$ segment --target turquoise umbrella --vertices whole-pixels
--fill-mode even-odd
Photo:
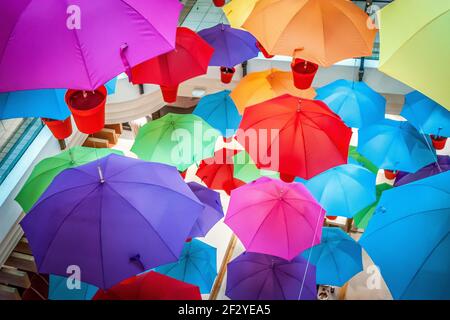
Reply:
[[[317,284],[337,286],[342,286],[356,274],[363,270],[361,246],[340,228],[332,227],[323,227],[322,232],[321,243],[303,252],[302,256],[312,264],[316,266],[316,280]]]
[[[230,96],[231,91],[225,90],[220,92],[203,97],[199,102],[193,113],[201,118],[214,128],[221,132],[222,136],[227,137],[233,136],[240,123],[242,118],[237,109],[235,104]]]
[[[439,299],[450,300],[450,183],[450,170],[443,173],[436,175],[385,191],[382,195],[375,213],[360,240],[360,244],[367,252],[373,261],[378,267],[394,299],[427,299],[434,300]]]
[[[197,239],[193,239],[192,241],[186,243],[178,261],[174,263],[168,264],[155,268],[155,271],[168,276],[199,287],[201,293],[209,293],[217,275],[217,257],[216,248],[213,247]]]
[[[79,288],[68,286],[71,284],[72,280],[65,277],[54,275],[50,275],[49,280],[49,300],[91,300],[98,290],[96,286],[81,282],[79,284]]]
[[[308,189],[325,210],[329,216],[342,216],[350,218],[364,208],[373,203],[376,199],[375,184],[376,186],[376,175],[367,169],[353,164],[347,164],[335,167],[324,172],[308,180],[305,184]]]

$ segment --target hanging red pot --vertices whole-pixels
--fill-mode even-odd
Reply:
[[[430,136],[434,147],[437,150],[443,150],[445,147],[447,139],[446,137],[441,137],[433,135]]]
[[[384,176],[385,174],[386,179],[390,180],[394,180],[396,177],[398,173],[399,172],[395,171],[385,169],[384,172]]]
[[[295,178],[296,177],[288,174],[282,173],[280,173],[280,178],[283,182],[290,183],[294,182]]]
[[[265,58],[270,59],[274,57],[274,55],[269,54],[265,48],[263,47],[261,43],[257,41],[256,44],[257,47],[261,52],[264,56]]]
[[[68,138],[72,133],[72,126],[71,119],[70,115],[67,119],[63,120],[55,120],[46,118],[42,118],[43,123],[48,127],[56,139],[61,140]]]
[[[178,85],[174,86],[165,86],[161,85],[160,87],[161,89],[164,101],[168,103],[172,103],[176,102],[178,93],[178,89],[179,87]]]
[[[337,219],[337,216],[327,216],[326,218],[329,220],[333,221]]]
[[[291,68],[293,73],[294,81],[294,85],[299,89],[304,90],[310,88],[318,70],[318,65],[314,63],[301,59],[295,58],[291,64]]]
[[[103,86],[93,91],[68,90],[65,96],[65,100],[74,118],[76,124],[80,132],[87,134],[92,134],[102,130],[105,124],[105,109],[107,93],[105,86]]]
[[[187,170],[183,171],[179,171],[180,174],[183,179],[185,179],[186,178]]]
[[[192,238],[188,238],[184,241],[187,243],[191,242],[192,240]]]
[[[233,141],[234,137],[232,136],[230,137],[223,137],[223,142],[226,143],[231,143]]]
[[[235,68],[222,67],[220,68],[221,74],[221,81],[226,84],[230,83],[233,77],[236,70]]]
[[[214,5],[217,7],[221,7],[225,4],[225,0],[213,0]]]

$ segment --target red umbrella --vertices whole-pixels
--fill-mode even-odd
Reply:
[[[223,190],[228,194],[230,194],[232,190],[245,184],[246,183],[238,179],[234,178],[233,173],[234,171],[233,156],[237,154],[238,150],[233,150],[225,148],[215,152],[214,157],[203,160],[200,164],[196,174],[210,189]]]
[[[138,65],[132,69],[132,81],[136,84],[142,84],[147,83],[160,85],[166,102],[173,102],[176,100],[178,85],[187,80],[206,73],[208,68],[209,62],[212,57],[214,50],[211,46],[193,31],[184,27],[178,27],[176,37],[176,49],[167,53],[163,54]]]
[[[138,275],[123,281],[106,291],[100,289],[93,298],[93,300],[201,300],[201,295],[198,287],[152,271]]]
[[[351,129],[347,127],[339,117],[334,113],[321,101],[303,99],[289,95],[284,95],[247,108],[246,107],[236,138],[245,148],[260,169],[268,169],[280,172],[281,178],[290,183],[296,176],[308,179],[330,168],[347,163],[349,145],[352,134]]]

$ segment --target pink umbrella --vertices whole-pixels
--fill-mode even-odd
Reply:
[[[235,233],[240,239],[247,251],[268,254],[290,260],[306,249],[320,243],[323,222],[326,212],[313,197],[302,183],[286,183],[282,181],[264,177],[232,191],[231,198],[225,222]]]
[[[72,1],[50,0],[0,0],[0,92],[52,88],[67,88],[85,90],[94,90],[121,73],[142,62],[174,49],[175,45],[175,36],[179,15],[182,5],[176,0],[80,0]]]

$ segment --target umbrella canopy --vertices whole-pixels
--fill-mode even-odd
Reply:
[[[391,170],[399,170],[409,172],[415,172],[424,166],[436,161],[435,151],[431,146],[431,142],[428,136],[421,135],[409,122],[386,119],[378,123],[360,129],[358,135],[358,146],[357,151],[368,159],[378,167]]]
[[[314,89],[310,88],[306,90],[301,90],[295,87],[292,72],[287,72],[272,68],[264,71],[248,73],[237,85],[230,95],[237,107],[240,113],[243,113],[246,107],[261,103],[266,101],[286,94],[307,99],[314,99],[316,93]]]
[[[169,52],[158,56],[142,63],[132,69],[132,79],[133,83],[138,84],[148,83],[166,86],[175,86],[187,80],[206,73],[209,63],[214,51],[212,47],[193,31],[184,27],[178,27],[176,34],[176,45],[175,50]]]
[[[259,50],[256,45],[256,40],[251,34],[244,30],[236,29],[224,24],[218,24],[218,25],[199,31],[199,35],[214,48],[214,53],[209,64],[211,66],[222,66],[231,68],[255,57],[259,55]]]
[[[185,170],[194,163],[198,163],[203,159],[210,157],[214,154],[215,146],[217,139],[220,135],[218,131],[213,128],[201,118],[195,115],[187,114],[177,114],[169,113],[161,118],[151,121],[139,129],[139,131],[131,150],[140,158],[148,161],[165,163],[175,166],[181,171]]]
[[[237,153],[237,150],[228,149],[224,148],[215,152],[213,158],[208,158],[202,161],[199,166],[196,175],[210,188],[218,190],[223,190],[229,195],[233,189],[245,184],[244,182],[234,178],[233,172],[234,172],[233,156]]]
[[[342,120],[350,127],[360,128],[374,123],[385,118],[386,99],[363,82],[357,82],[346,80],[337,80],[317,90],[317,95],[315,99],[321,100],[343,119]]]
[[[450,92],[448,88],[448,74],[450,74],[450,63],[435,63],[441,61],[447,61],[450,54],[450,40],[446,33],[450,28],[450,1],[439,1],[431,7],[426,1],[416,0],[397,0],[382,9],[379,14],[381,26],[380,31],[380,61],[379,70],[419,91],[443,106],[450,111]]]
[[[317,284],[336,286],[341,287],[355,275],[363,270],[361,246],[339,227],[323,227],[322,234],[321,243],[313,247],[302,253],[302,256],[310,263],[316,266],[316,278]]]
[[[71,282],[69,278],[54,275],[50,275],[49,280],[49,292],[48,296],[49,300],[91,300],[97,292],[98,288],[92,285],[85,283],[81,282],[79,288],[69,288],[68,281]]]
[[[20,205],[25,212],[29,212],[32,207],[38,200],[57,175],[66,169],[80,166],[104,157],[113,153],[116,154],[123,155],[122,151],[104,148],[92,148],[77,146],[62,152],[54,156],[42,160],[36,165],[22,188],[15,199]]]
[[[315,300],[317,295],[316,286],[316,270],[315,266],[308,264],[306,260],[300,256],[295,257],[292,261],[288,261],[275,256],[249,252],[245,252],[227,264],[227,280],[226,295],[233,300]]]
[[[434,162],[422,168],[415,173],[399,172],[397,176],[395,181],[394,186],[399,186],[432,176],[446,171],[450,170],[450,156],[446,155],[437,155],[437,162]]]
[[[276,0],[259,0],[244,23],[242,27],[252,33],[270,54],[293,56],[297,50],[296,56],[323,66],[329,66],[344,59],[372,55],[373,44],[377,31],[374,27],[368,28],[369,16],[355,4],[346,0],[286,0],[282,1]]]
[[[353,218],[354,218],[354,222],[357,227],[362,229],[366,229],[370,220],[375,212],[376,209],[378,205],[378,203],[384,191],[391,189],[392,189],[392,185],[385,183],[376,186],[376,201],[371,204],[356,214]]]
[[[39,272],[66,276],[66,268],[71,265],[78,265],[83,273],[83,281],[103,288],[108,288],[124,279],[154,267],[178,260],[184,244],[194,224],[204,207],[182,179],[178,171],[173,167],[161,164],[147,162],[113,154],[97,161],[75,168],[67,169],[57,176],[32,209],[20,223],[30,244]]]
[[[376,175],[364,168],[353,164],[347,164],[332,168],[308,180],[305,185],[312,194],[327,212],[331,216],[342,216],[350,218],[364,208],[376,200],[375,191],[375,187]]]
[[[400,114],[405,118],[420,132],[433,135],[440,137],[450,137],[450,111],[447,110],[442,106],[432,100],[421,94],[420,94],[414,99],[406,99],[406,102]]]
[[[264,176],[275,178],[279,178],[279,174],[277,172],[266,170],[262,170],[258,169],[256,165],[251,158],[249,154],[245,151],[242,151],[233,156],[233,162],[234,166],[233,169],[233,173],[234,177],[238,179],[247,183],[251,182],[260,178]]]
[[[224,217],[224,214],[220,198],[220,194],[201,185],[195,182],[189,182],[188,185],[191,190],[204,205],[204,209],[196,221],[189,235],[189,238],[200,237],[205,237],[206,235],[213,226]]]
[[[375,166],[372,162],[363,156],[359,153],[358,152],[356,147],[350,145],[349,152],[348,164],[353,164],[361,166],[367,169],[375,174],[377,174],[379,170],[379,168]]]
[[[382,196],[377,209],[368,227],[360,239],[361,246],[365,249],[379,269],[394,299],[430,299],[434,300],[441,299],[446,300],[450,299],[450,254],[450,183],[450,171],[443,173],[418,181],[388,190]]]
[[[245,148],[259,168],[271,169],[287,175],[296,176],[308,179],[328,169],[347,162],[349,146],[352,133],[351,129],[347,127],[337,115],[333,112],[321,101],[306,100],[288,95],[284,95],[277,98],[246,108],[241,122],[240,129],[237,134],[237,139]],[[253,134],[255,136],[250,143],[245,140]]]
[[[240,239],[247,251],[268,254],[291,260],[302,251],[320,242],[321,230],[325,212],[302,183],[288,183],[264,177],[232,191],[231,199],[225,219],[225,223],[229,226]]]
[[[220,92],[202,97],[193,112],[193,114],[198,116],[207,122],[207,123],[221,132],[222,136],[227,137],[233,136],[241,121],[241,117],[232,99],[231,99],[229,90],[225,90]]]
[[[255,5],[259,0],[232,0],[222,7],[228,21],[233,28],[241,28],[245,21],[248,17],[253,9],[254,9]]]
[[[0,8],[2,19],[0,37],[0,50],[3,54],[0,64],[0,92],[23,90],[64,88],[94,90],[124,71],[142,62],[174,49],[175,45],[175,32],[182,5],[177,0],[168,0],[163,3],[158,0],[141,1],[133,0],[78,0],[75,5],[63,4],[58,0],[49,0],[44,2],[37,0],[18,0],[16,1],[1,1]]]
[[[201,295],[198,287],[186,283],[158,273],[153,271],[151,271],[128,279],[114,286],[107,291],[101,290],[94,296],[93,300],[201,300]]]
[[[170,264],[165,265],[155,268],[156,272],[166,275],[179,280],[199,287],[202,294],[210,293],[212,286],[217,275],[217,249],[197,239],[193,239],[192,241],[186,242],[180,257],[178,261]]]

